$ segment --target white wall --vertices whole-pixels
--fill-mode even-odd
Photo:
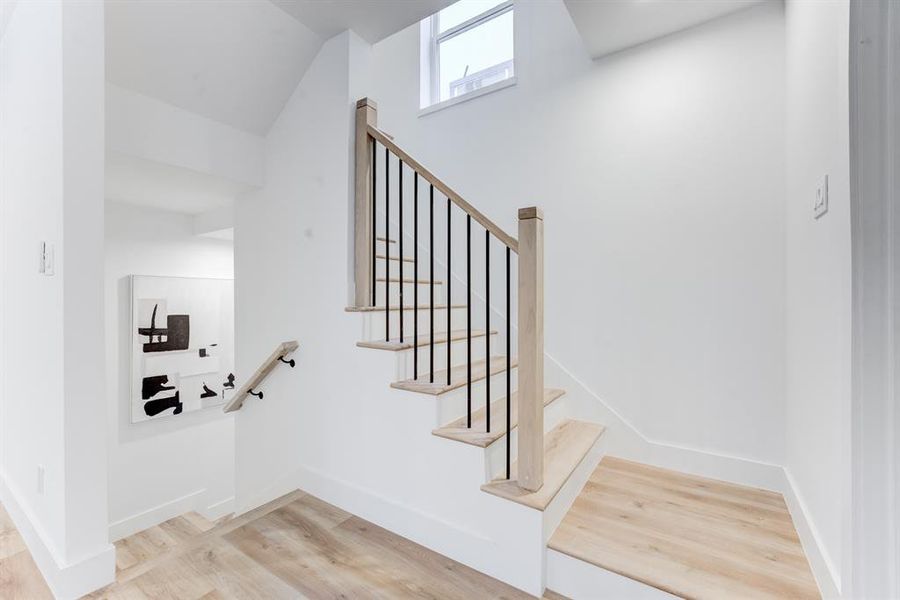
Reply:
[[[130,90],[106,83],[107,121],[110,125],[106,136],[108,152],[139,158],[187,169],[252,186],[261,185],[264,179],[263,138]]]
[[[17,3],[0,44],[0,200],[2,204],[3,307],[2,322],[2,458],[0,495],[53,591],[60,597],[78,596],[112,580],[114,573],[114,550],[107,540],[105,406],[95,387],[103,377],[102,259],[103,197],[103,2],[66,3],[52,1]],[[38,274],[37,250],[41,240],[55,244],[56,272],[52,278]],[[38,466],[45,468],[44,491],[39,491]]]
[[[109,509],[110,537],[114,540],[190,510],[196,510],[215,518],[230,511],[234,490],[234,419],[217,408],[186,413],[176,419],[161,419],[132,424],[130,412],[130,275],[233,278],[233,246],[231,242],[195,236],[192,216],[108,202],[106,208],[106,262],[105,289],[106,311],[106,385],[109,425]]]
[[[236,503],[239,510],[297,488],[296,469],[309,458],[301,452],[307,426],[322,432],[341,425],[317,416],[316,407],[328,405],[330,393],[348,393],[339,374],[346,363],[341,357],[352,349],[352,334],[348,340],[346,313],[346,268],[351,119],[348,67],[351,34],[343,33],[325,43],[266,138],[266,186],[238,200],[235,213],[236,374],[239,380],[252,373],[280,341],[299,340],[296,370],[279,369],[264,383],[265,400],[249,399],[240,412],[236,424]],[[333,378],[332,392],[316,394],[322,382]]]
[[[848,94],[849,2],[842,0],[816,1],[790,0],[786,6],[787,74],[787,192],[786,196],[787,242],[787,442],[786,465],[798,497],[805,509],[835,582],[840,586],[842,564],[848,557],[843,553],[849,486],[851,268],[849,177],[849,129]],[[829,177],[829,212],[817,220],[813,219],[812,208],[818,183],[826,173]]]
[[[379,126],[482,211],[515,236],[517,207],[538,204],[546,213],[546,351],[651,439],[780,465],[784,457],[784,34],[781,4],[763,5],[592,63],[562,2],[523,1],[516,4],[517,86],[424,116],[418,117],[418,27],[412,27],[374,46],[373,97],[379,104]]]

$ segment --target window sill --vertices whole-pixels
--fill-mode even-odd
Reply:
[[[517,77],[515,76],[457,97],[433,104],[419,110],[418,116],[421,117],[450,107],[512,86],[517,83]]]

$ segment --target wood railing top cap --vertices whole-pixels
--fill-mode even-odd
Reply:
[[[518,217],[520,220],[525,219],[537,219],[544,220],[543,210],[538,207],[527,207],[525,208],[520,208],[518,212]]]
[[[356,104],[356,108],[362,108],[366,106],[370,106],[374,109],[377,109],[377,105],[375,101],[367,97],[359,100]]]

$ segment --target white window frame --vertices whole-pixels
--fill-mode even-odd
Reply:
[[[480,26],[513,10],[514,6],[514,0],[507,0],[443,32],[439,32],[439,13],[427,18],[427,27],[422,28],[422,34],[428,36],[428,44],[422,44],[422,50],[428,53],[427,69],[421,69],[421,75],[428,78],[428,88],[427,101],[420,102],[421,106],[420,114],[425,114],[470,98],[476,97],[495,90],[512,85],[516,82],[515,71],[515,50],[513,54],[513,75],[506,79],[447,100],[440,100],[440,43],[453,38]]]

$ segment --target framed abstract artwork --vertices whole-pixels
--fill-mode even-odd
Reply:
[[[131,275],[132,324],[131,328],[132,354],[131,419],[133,423],[166,417],[176,417],[185,413],[223,404],[235,390],[234,379],[234,280]]]

